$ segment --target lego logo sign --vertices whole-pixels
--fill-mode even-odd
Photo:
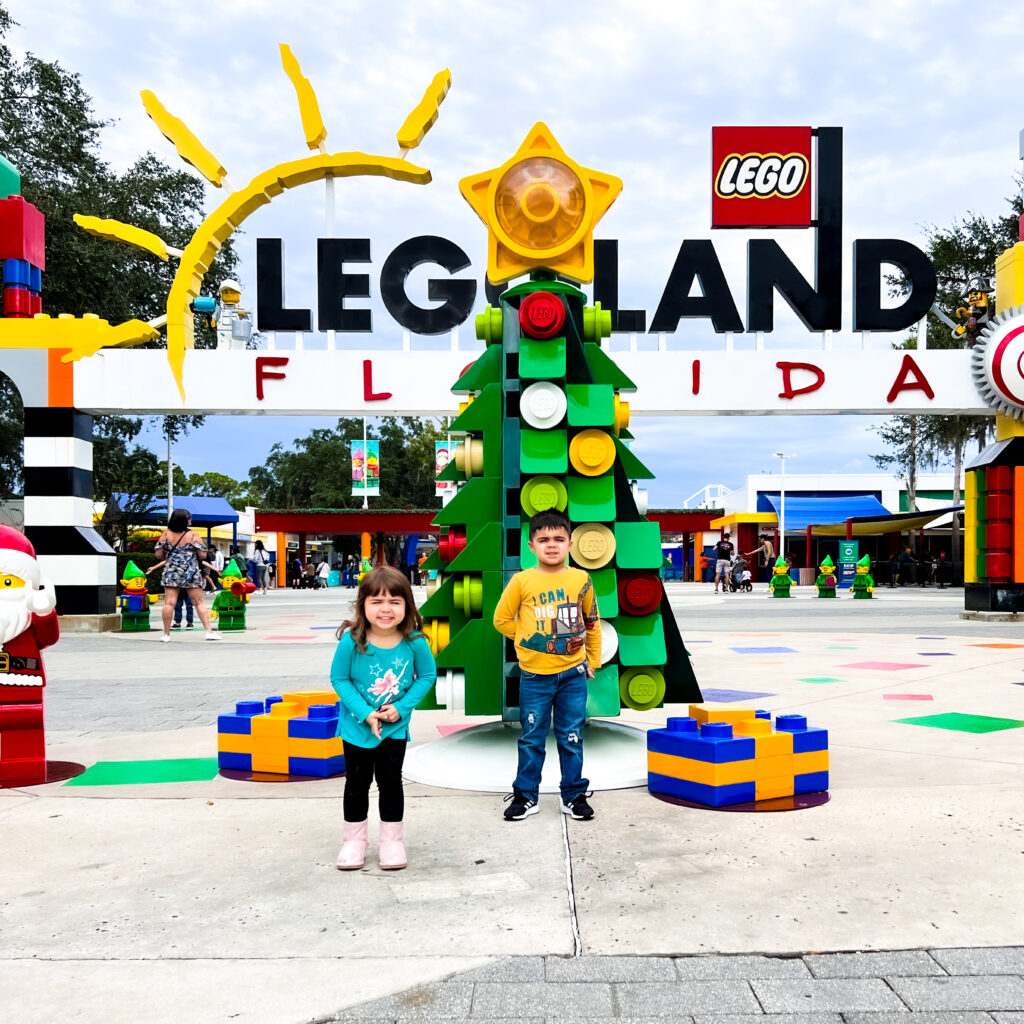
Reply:
[[[714,127],[712,131],[712,170],[713,174],[712,227],[808,227],[812,224],[811,198],[811,127]]]

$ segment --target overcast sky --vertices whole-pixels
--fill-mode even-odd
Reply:
[[[850,332],[850,244],[857,237],[897,237],[922,245],[926,225],[946,226],[968,210],[1002,216],[1017,170],[1024,64],[1013,57],[1024,40],[1024,9],[1000,2],[708,3],[695,2],[504,4],[432,0],[417,3],[226,0],[204,5],[126,0],[14,0],[12,45],[79,72],[100,116],[118,119],[103,135],[103,155],[121,169],[149,149],[173,164],[177,156],[142,110],[138,91],[149,88],[219,156],[236,187],[273,163],[306,155],[294,93],[281,68],[277,43],[288,42],[317,91],[331,151],[355,149],[395,156],[395,132],[436,71],[448,66],[454,81],[437,123],[410,159],[432,170],[433,182],[425,188],[357,178],[339,183],[337,235],[371,238],[374,333],[353,342],[364,348],[397,346],[401,331],[379,303],[379,270],[396,243],[417,234],[445,235],[466,250],[480,279],[486,266],[486,232],[457,191],[460,177],[500,165],[517,148],[533,122],[544,120],[574,160],[623,178],[624,190],[599,227],[596,236],[620,240],[620,304],[653,313],[679,246],[684,238],[713,238],[739,309],[745,296],[745,232],[710,231],[710,136],[712,125],[831,125],[844,127],[844,332],[835,347],[861,345]],[[797,454],[791,472],[869,471],[880,444],[868,429],[879,417],[636,419],[636,452],[658,475],[650,486],[652,506],[674,506],[709,482],[738,486],[747,474],[776,469],[778,448]],[[284,237],[288,303],[315,307],[315,238],[324,234],[323,185],[311,185],[284,195],[248,220],[239,244],[244,301],[254,301],[256,237]],[[333,420],[219,417],[180,445],[175,455],[187,472],[214,470],[243,478],[271,447]],[[819,346],[780,300],[769,348]],[[669,346],[719,349],[723,343],[703,322],[685,322]],[[811,280],[811,231],[773,233]],[[410,279],[411,298],[425,305],[429,269],[423,266]],[[875,335],[870,344],[886,347],[893,339]],[[461,333],[470,346],[471,323]]]

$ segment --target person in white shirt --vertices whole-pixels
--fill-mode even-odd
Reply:
[[[255,543],[252,561],[256,564],[259,577],[259,584],[262,589],[262,593],[266,594],[268,586],[269,572],[269,554],[265,549],[262,540],[257,539]]]

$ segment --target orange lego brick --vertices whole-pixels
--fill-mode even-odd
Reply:
[[[313,759],[325,759],[337,756],[343,756],[344,752],[343,740],[339,737],[327,739],[306,739],[293,737],[288,740],[287,750],[290,757],[297,757]]]
[[[283,703],[296,703],[302,708],[300,715],[306,715],[310,706],[314,704],[325,704],[330,705],[338,702],[338,694],[332,690],[324,690],[322,691],[300,691],[283,693]]]
[[[701,724],[708,722],[727,722],[735,726],[739,723],[751,719],[755,719],[755,710],[751,708],[736,708],[730,705],[719,705],[710,703],[690,704],[689,709],[689,716],[694,718]]]
[[[794,781],[793,776],[788,777],[757,780],[755,784],[756,800],[765,800],[794,795]]]
[[[306,709],[303,709],[300,704],[293,701],[283,701],[272,704],[269,714],[276,718],[281,718],[285,719],[300,716],[306,714]]]
[[[768,735],[755,737],[755,758],[781,756],[793,753],[793,734],[788,732],[779,732]]]
[[[751,717],[732,724],[734,735],[747,736],[752,736],[759,740],[763,738],[770,738],[772,734],[772,725],[770,720]]]
[[[288,721],[290,716],[282,716],[262,715],[252,718],[251,734],[255,736],[272,737],[288,737]]]
[[[754,780],[755,762],[750,760],[736,762],[716,763],[706,762],[670,754],[648,751],[648,771],[661,775],[709,786],[720,786],[748,782]]]
[[[273,757],[254,754],[252,758],[252,771],[271,773],[274,774],[289,774],[289,766],[287,757]]]
[[[754,761],[755,773],[754,777],[755,781],[768,780],[794,775],[794,760],[792,755],[782,755],[784,756],[765,757],[757,756]]]
[[[236,734],[220,733],[218,736],[218,752],[245,753],[250,753],[252,749],[252,737],[248,734]]]
[[[818,772],[827,772],[829,768],[829,755],[827,750],[806,752],[793,754],[793,775],[800,775]]]
[[[259,754],[286,757],[288,753],[288,738],[284,736],[263,736],[253,735],[249,738],[250,742],[248,750],[255,755]]]

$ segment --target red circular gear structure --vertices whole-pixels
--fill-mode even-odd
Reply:
[[[519,310],[519,317],[521,329],[527,336],[535,339],[544,340],[557,336],[561,331],[565,321],[565,308],[559,298],[550,292],[538,291],[529,294],[522,299]]]
[[[620,609],[627,614],[637,616],[650,614],[659,607],[662,593],[662,584],[656,573],[647,571],[621,572],[618,582],[618,597]]]

